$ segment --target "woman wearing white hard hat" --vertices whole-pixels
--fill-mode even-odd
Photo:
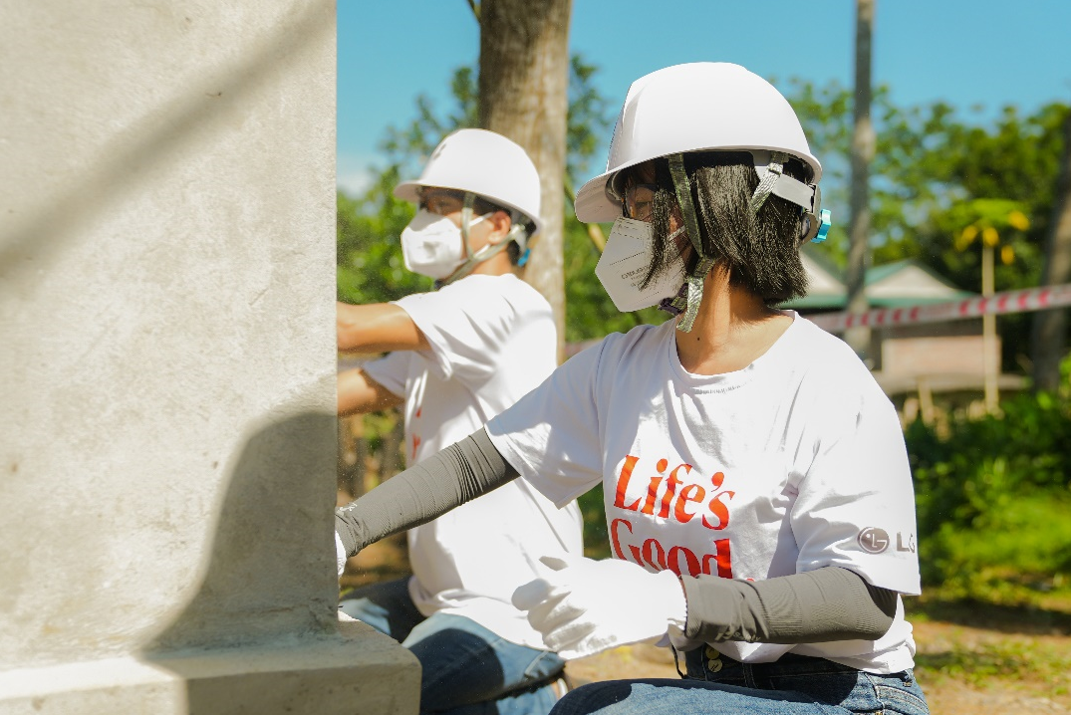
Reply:
[[[553,713],[927,713],[926,701],[912,674],[914,645],[900,596],[919,594],[913,491],[905,445],[896,412],[861,361],[844,343],[777,305],[805,291],[800,244],[824,237],[829,224],[816,187],[822,171],[788,102],[766,81],[735,64],[701,63],[670,67],[637,80],[629,91],[615,130],[606,172],[581,187],[575,206],[581,221],[615,221],[596,273],[621,311],[660,305],[676,317],[662,324],[613,335],[566,362],[545,382],[478,432],[403,476],[412,483],[464,470],[458,500],[521,476],[559,505],[602,483],[613,559],[541,558],[548,572],[517,590],[512,600],[563,658],[581,657],[625,643],[656,642],[673,647],[682,677],[587,684],[560,700]],[[335,513],[337,530],[345,544],[366,544],[367,531],[396,528],[365,517],[376,502],[394,493],[373,494]],[[406,504],[403,518],[444,508]]]
[[[445,137],[429,159],[419,179],[397,185],[395,196],[419,204],[419,211],[400,238],[406,267],[439,281],[438,291],[407,296],[390,304],[338,305],[338,345],[342,350],[393,351],[386,356],[338,376],[339,414],[356,414],[404,403],[406,457],[412,465],[470,434],[544,380],[556,366],[556,332],[550,306],[542,296],[514,274],[513,266],[526,260],[529,236],[539,229],[540,183],[535,167],[521,147],[500,134],[466,128]],[[557,698],[564,661],[543,644],[542,637],[509,600],[517,587],[539,576],[538,558],[548,551],[563,556],[582,553],[581,516],[575,502],[560,510],[521,479],[408,532],[411,578],[372,585],[344,594],[339,609],[397,639],[416,655],[422,666],[421,712],[547,713]]]

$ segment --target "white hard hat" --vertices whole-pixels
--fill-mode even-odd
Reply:
[[[702,151],[781,151],[798,158],[814,170],[812,181],[816,185],[822,173],[821,165],[811,153],[799,120],[787,100],[766,80],[736,64],[704,62],[672,66],[641,77],[631,85],[613,134],[605,172],[585,183],[577,194],[575,205],[576,217],[583,222],[611,222],[621,216],[621,206],[606,196],[606,182],[620,170],[657,158],[673,154]]]
[[[534,224],[532,235],[539,231],[542,222],[540,217],[541,195],[540,180],[535,166],[522,147],[502,135],[483,129],[460,129],[444,138],[430,156],[418,180],[399,183],[394,190],[394,197],[419,204],[419,191],[421,187],[437,187],[471,192],[497,205],[520,212]]]

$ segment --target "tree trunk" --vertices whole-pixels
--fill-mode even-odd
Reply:
[[[563,266],[563,223],[569,64],[568,39],[572,0],[483,0],[479,7],[480,35],[479,80],[479,125],[513,139],[528,152],[541,176],[542,227],[523,277],[551,303],[558,332],[558,359],[564,355],[565,313]]]
[[[1053,213],[1047,236],[1044,272],[1042,281],[1043,285],[1056,285],[1071,282],[1071,112],[1065,121],[1064,150]],[[1040,311],[1034,315],[1031,340],[1034,384],[1034,390],[1055,391],[1060,383],[1059,364],[1065,353],[1067,333],[1067,309],[1060,308]]]
[[[847,294],[847,310],[852,314],[864,314],[869,308],[865,293],[865,276],[869,261],[868,239],[870,228],[869,192],[868,188],[869,166],[875,154],[875,134],[870,117],[871,103],[871,45],[875,0],[856,0],[855,84],[854,107],[854,130],[851,151],[850,216],[848,261],[846,278]],[[869,351],[870,335],[869,327],[848,328],[844,337],[857,353],[865,357]]]

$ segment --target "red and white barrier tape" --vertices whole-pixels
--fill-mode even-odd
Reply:
[[[839,332],[856,326],[881,327],[912,324],[950,321],[981,316],[987,314],[1002,314],[1028,312],[1067,306],[1071,306],[1071,283],[1030,289],[1000,292],[988,297],[981,297],[942,303],[894,308],[875,309],[859,315],[854,315],[844,312],[820,314],[808,316],[810,320],[828,332]]]

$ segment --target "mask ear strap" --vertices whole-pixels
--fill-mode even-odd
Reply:
[[[691,186],[684,163],[683,154],[678,153],[668,156],[669,167],[679,208],[680,207],[686,230],[691,243],[698,256],[695,268],[686,279],[685,288],[670,302],[674,308],[683,309],[684,313],[676,327],[683,332],[691,332],[703,295],[703,283],[706,275],[716,262],[714,257],[706,255],[702,248],[702,240],[698,222],[691,196]]]
[[[474,254],[461,265],[456,271],[443,281],[443,285],[448,285],[470,274],[478,264],[489,259],[507,248],[509,241],[503,241],[496,244],[489,244]]]
[[[466,253],[466,259],[457,270],[441,282],[441,285],[448,285],[470,274],[478,264],[492,257],[506,248],[510,242],[509,236],[496,244],[488,244],[474,254],[471,249],[469,238],[469,231],[474,211],[475,194],[466,191],[461,216],[461,234]]]
[[[475,196],[472,192],[466,192],[464,198],[463,206],[461,214],[461,235],[467,259],[471,260],[473,254],[469,242],[469,230],[472,219]]]

